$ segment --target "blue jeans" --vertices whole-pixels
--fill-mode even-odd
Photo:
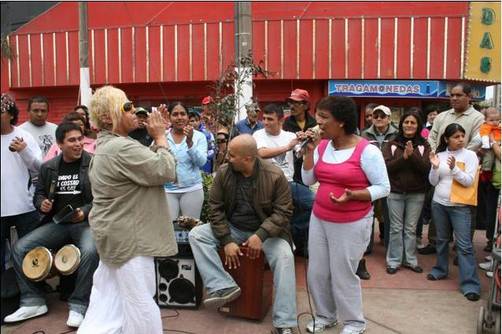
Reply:
[[[273,325],[277,328],[297,327],[296,312],[296,283],[295,274],[294,257],[289,244],[286,240],[279,238],[268,238],[263,243],[262,248],[268,263],[273,271],[274,291],[275,295],[273,309]],[[217,251],[220,244],[219,240],[214,236],[210,224],[206,224],[195,227],[191,230],[189,236],[189,240],[196,263],[206,289],[210,293],[223,289],[237,286],[236,282],[224,268]],[[240,245],[255,233],[251,232],[242,231],[230,226],[231,234],[236,243]]]
[[[425,193],[412,193],[406,194],[390,193],[387,199],[390,220],[389,241],[386,258],[387,265],[392,268],[396,268],[403,264],[408,264],[414,266],[418,265],[416,255],[416,226],[422,209]]]
[[[1,266],[1,273],[5,272],[5,262],[6,252],[5,248],[6,244],[6,240],[10,241],[10,229],[13,225],[16,229],[17,233],[19,239],[33,230],[40,224],[40,214],[35,210],[29,212],[17,215],[11,216],[2,217],[0,226],[1,228],[0,246]]]
[[[449,223],[452,226],[455,239],[459,268],[459,272],[460,288],[463,294],[472,293],[480,294],[480,283],[476,267],[477,267],[470,235],[471,219],[471,215],[470,208],[466,206],[445,206],[433,201],[431,207],[432,213],[432,217],[436,226],[437,238],[436,244],[437,262],[430,273],[437,278],[445,278],[448,274],[448,247],[450,236],[450,230]]]
[[[99,260],[88,222],[85,221],[80,223],[55,224],[51,222],[41,226],[20,239],[16,244],[13,250],[14,267],[21,293],[21,306],[36,306],[45,305],[44,295],[38,284],[26,278],[22,270],[22,263],[25,255],[35,247],[42,246],[52,250],[58,250],[67,243],[72,243],[79,248],[81,253],[80,264],[77,273],[75,288],[68,301],[70,310],[76,311],[81,314],[85,314],[89,301],[92,284],[92,279],[94,272],[97,267]]]
[[[308,238],[309,222],[314,199],[314,195],[307,186],[293,181],[289,183],[293,201],[294,209],[290,224],[291,232],[295,246],[299,251],[304,251],[308,243]]]

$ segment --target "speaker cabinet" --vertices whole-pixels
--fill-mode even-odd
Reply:
[[[157,291],[156,297],[157,303],[160,307],[175,308],[197,308],[200,304],[202,296],[202,284],[200,276],[196,267],[195,260],[189,256],[177,256],[165,258],[156,258],[155,260]]]

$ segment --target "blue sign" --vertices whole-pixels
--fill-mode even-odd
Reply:
[[[475,85],[471,84],[471,94],[473,99],[481,101],[485,100],[486,90],[486,86],[479,85]],[[440,82],[439,95],[437,96],[441,97],[445,97],[449,98],[451,89],[453,88],[456,83],[451,82],[453,83]]]
[[[439,81],[414,81],[392,80],[354,80],[350,81],[344,80],[330,80],[328,84],[328,89],[329,95],[336,95],[360,97],[438,97]]]
[[[434,98],[449,97],[449,92],[454,84],[441,81],[397,80],[329,80],[328,85],[328,94],[336,96],[369,97],[411,97]],[[486,87],[481,85],[472,85],[473,91],[473,98],[477,100],[484,100]]]

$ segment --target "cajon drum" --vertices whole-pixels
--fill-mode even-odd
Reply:
[[[262,251],[258,259],[250,259],[247,255],[247,247],[240,247],[244,256],[240,257],[240,267],[236,269],[230,269],[226,266],[225,269],[233,278],[241,289],[241,296],[234,301],[219,308],[220,312],[230,316],[240,317],[255,320],[260,320],[264,318],[268,311],[272,302],[272,274],[270,270],[267,270],[265,255]],[[225,260],[225,256],[222,248],[219,253],[224,265]]]

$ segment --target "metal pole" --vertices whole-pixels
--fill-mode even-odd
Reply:
[[[80,74],[80,104],[88,106],[91,97],[90,78],[89,74],[88,55],[88,37],[87,14],[87,2],[79,2],[79,52]]]
[[[241,65],[241,60],[243,57],[247,57],[252,49],[252,34],[251,11],[251,2],[234,2],[235,36],[235,62],[237,67],[236,70],[239,74],[240,78],[236,84],[235,91],[237,95],[237,109],[235,121],[241,120],[246,118],[246,110],[245,106],[252,102],[253,91],[252,76],[251,69]]]

